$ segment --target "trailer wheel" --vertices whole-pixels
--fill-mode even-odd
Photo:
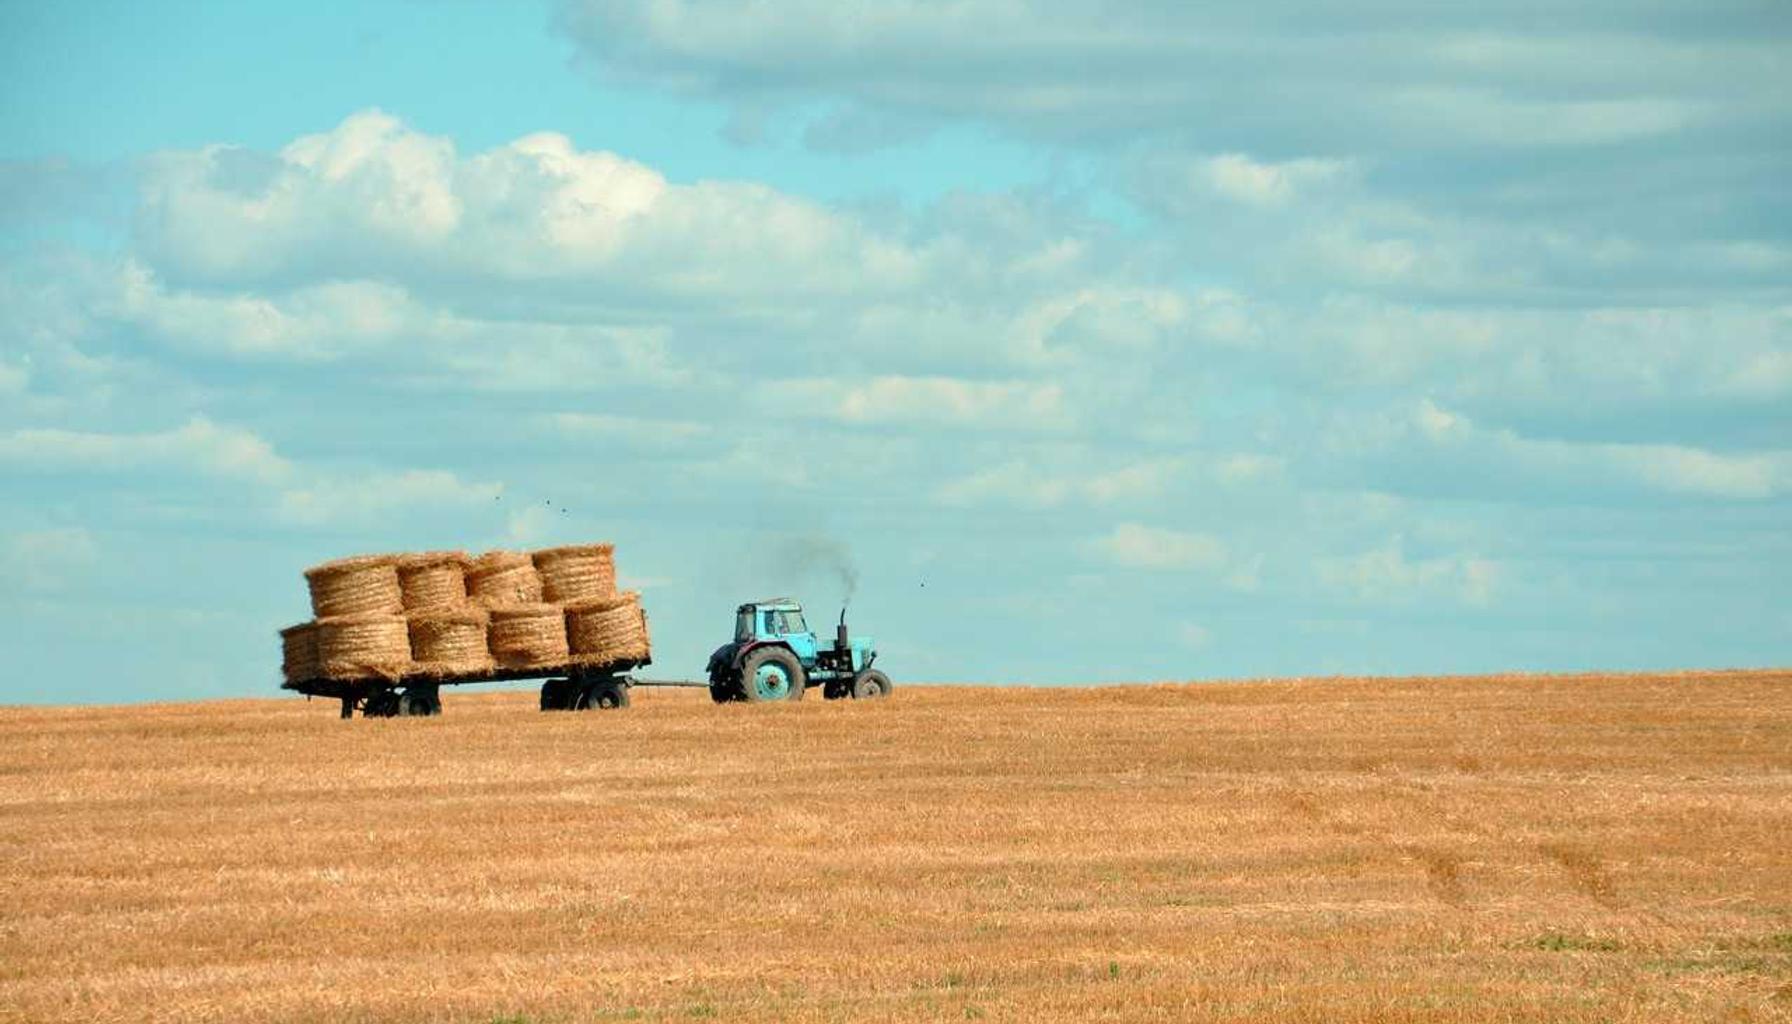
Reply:
[[[551,678],[543,683],[540,693],[540,710],[544,712],[553,711],[570,710],[577,692],[569,679]]]
[[[800,663],[788,649],[776,646],[765,646],[752,651],[741,664],[740,691],[744,700],[755,703],[782,700],[800,700],[806,684],[804,672]]]
[[[604,679],[590,684],[579,696],[578,710],[608,710],[628,707],[630,702],[628,687],[613,679]]]
[[[441,714],[441,704],[438,694],[431,688],[420,688],[408,688],[398,699],[397,714],[405,716],[435,716]]]
[[[366,699],[363,708],[363,717],[374,717],[379,718],[396,716],[399,712],[400,699],[396,691],[389,689],[382,689],[370,694]]]
[[[856,699],[875,699],[889,696],[893,688],[891,681],[883,672],[873,669],[868,669],[853,679],[851,695]]]

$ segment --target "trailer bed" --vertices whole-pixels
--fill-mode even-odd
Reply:
[[[442,686],[533,680],[567,679],[583,685],[601,681],[612,682],[623,690],[635,685],[659,685],[651,682],[634,680],[623,673],[652,664],[649,657],[595,665],[570,662],[516,669],[499,668],[484,672],[455,674],[427,673],[407,673],[396,677],[370,676],[359,678],[320,678],[284,681],[280,688],[313,697],[336,699],[343,702],[342,718],[351,717],[356,707],[368,708],[373,697],[398,691],[433,691]]]

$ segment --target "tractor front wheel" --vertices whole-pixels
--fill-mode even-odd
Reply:
[[[854,699],[873,699],[887,697],[891,694],[893,686],[889,678],[883,672],[873,669],[868,669],[859,674],[853,681],[851,694]]]
[[[782,647],[768,646],[752,651],[742,663],[739,688],[742,698],[748,702],[766,702],[780,700],[800,700],[806,685],[805,673],[800,663],[790,651]]]

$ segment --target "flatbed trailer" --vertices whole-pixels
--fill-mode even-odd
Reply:
[[[357,709],[366,717],[441,714],[440,687],[542,679],[541,706],[542,711],[627,708],[630,689],[640,686],[679,687],[708,687],[707,681],[637,679],[627,673],[651,664],[651,658],[594,665],[569,663],[457,675],[433,673],[404,674],[396,677],[324,678],[285,681],[281,688],[311,697],[340,700],[342,718],[352,718]]]

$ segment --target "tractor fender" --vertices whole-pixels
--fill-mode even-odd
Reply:
[[[775,640],[756,640],[738,644],[729,667],[733,670],[738,671],[750,653],[761,648],[774,647],[790,651],[789,645],[783,642]]]
[[[711,679],[715,679],[719,673],[732,670],[738,667],[737,650],[742,644],[731,642],[718,647],[711,655],[706,666],[706,672]]]

